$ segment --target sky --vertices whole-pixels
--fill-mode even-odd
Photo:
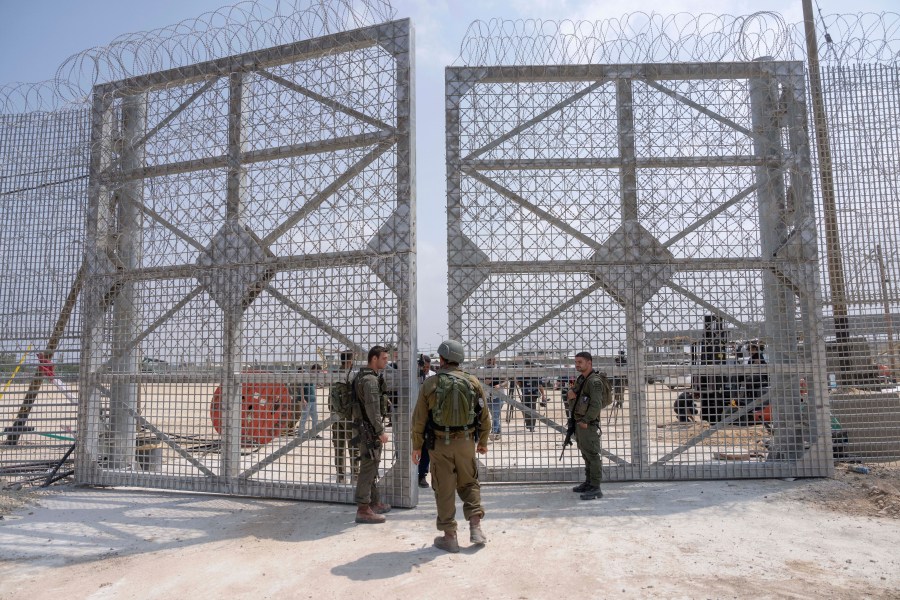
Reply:
[[[446,200],[444,151],[444,69],[458,59],[460,43],[470,23],[475,20],[505,19],[598,20],[620,17],[630,12],[746,14],[762,11],[779,11],[787,22],[798,22],[803,17],[801,0],[673,0],[663,3],[643,3],[632,0],[471,0],[392,0],[399,18],[411,18],[415,33],[417,228],[418,339],[420,348],[435,348],[447,333]],[[0,0],[0,83],[42,81],[53,77],[59,65],[69,56],[87,48],[102,46],[123,33],[150,30],[179,22],[224,6],[222,0],[29,0]],[[900,10],[897,0],[857,0],[852,3],[852,12],[880,12]],[[847,3],[836,0],[820,0],[812,5],[826,14],[850,12]],[[274,4],[275,0],[259,0],[264,5]]]

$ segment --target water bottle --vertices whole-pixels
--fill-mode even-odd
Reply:
[[[868,466],[862,465],[853,465],[849,467],[850,471],[861,474],[869,474],[870,470]]]

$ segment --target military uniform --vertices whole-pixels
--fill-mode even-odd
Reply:
[[[469,521],[472,517],[482,518],[484,514],[481,498],[475,454],[477,445],[487,447],[491,428],[491,418],[488,410],[484,409],[485,395],[481,384],[476,377],[462,371],[456,366],[448,366],[437,371],[437,375],[426,379],[421,387],[412,418],[411,433],[413,450],[418,451],[423,449],[425,431],[431,421],[431,412],[437,403],[436,388],[442,373],[453,371],[464,375],[473,386],[478,404],[474,424],[469,430],[452,432],[434,431],[435,441],[434,447],[429,449],[432,481],[437,507],[437,530],[455,533],[457,529],[455,497],[457,493],[463,502],[464,518]]]
[[[350,464],[350,471],[354,477],[358,474],[359,462],[358,453],[356,449],[350,442],[353,437],[353,432],[351,422],[347,420],[338,419],[331,424],[331,442],[334,448],[334,460],[339,482],[343,483],[348,475],[346,460],[349,452]],[[350,372],[348,371],[346,379],[350,381]]]
[[[354,476],[358,471],[358,452],[349,441],[353,438],[352,426],[350,421],[342,420],[337,420],[331,424],[331,441],[334,448],[334,453],[335,465],[339,482],[344,482],[347,475],[346,456],[349,451],[350,457],[350,467]]]
[[[589,492],[593,487],[599,489],[601,481],[600,432],[599,414],[603,406],[609,403],[609,399],[604,399],[604,386],[599,373],[593,371],[588,375],[587,382],[584,375],[579,375],[573,389],[578,395],[575,399],[568,402],[570,412],[578,423],[575,429],[577,443],[585,464],[585,482],[572,491]],[[587,428],[582,428],[580,424],[587,424]]]
[[[373,426],[376,439],[384,433],[383,418],[383,404],[386,393],[383,379],[379,377],[375,370],[364,366],[354,380],[356,396],[359,400],[358,404],[353,407],[353,419],[354,423],[364,419]],[[379,447],[370,451],[363,447],[358,448],[360,465],[355,496],[355,500],[358,505],[380,504],[380,496],[376,483],[382,448],[379,441]],[[353,431],[355,436],[359,434],[359,430],[354,424]]]

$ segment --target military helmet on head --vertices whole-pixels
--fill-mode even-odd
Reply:
[[[463,344],[455,340],[445,340],[440,345],[438,349],[438,354],[448,362],[460,364],[464,361],[465,356]]]

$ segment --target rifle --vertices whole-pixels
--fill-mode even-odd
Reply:
[[[368,458],[373,458],[374,452],[380,449],[382,445],[381,441],[375,433],[374,427],[368,421],[365,417],[361,417],[353,422],[354,426],[357,427],[359,433],[349,441],[353,445],[357,445],[360,449],[362,454]]]
[[[567,446],[572,446],[572,436],[574,435],[577,425],[575,418],[571,414],[568,418],[567,424],[567,428],[562,450],[561,454],[558,460],[561,461],[564,456]]]
[[[577,422],[574,416],[574,409],[579,397],[580,397],[586,383],[589,378],[594,372],[593,370],[583,381],[576,394],[575,400],[569,412],[566,435],[564,440],[561,454],[558,460],[561,461],[565,454],[566,447],[572,445],[572,438],[575,432],[577,426]]]

